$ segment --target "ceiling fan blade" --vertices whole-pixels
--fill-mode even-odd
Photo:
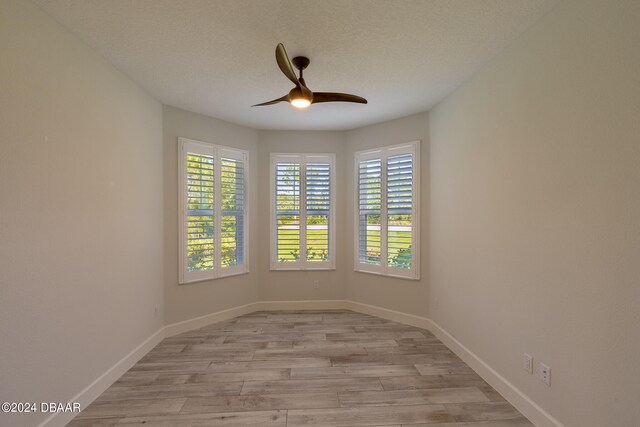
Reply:
[[[269,101],[262,103],[254,105],[251,107],[259,106],[263,106],[275,104],[281,102],[287,102],[289,101],[289,97],[288,94],[280,98]]]
[[[304,79],[305,78],[300,78],[299,81],[299,86],[304,95],[308,98],[306,99],[312,99],[313,95],[313,92],[308,88]]]
[[[313,92],[313,99],[312,103],[335,102],[349,102],[356,103],[367,104],[367,100],[361,97],[354,95],[341,93],[323,92]]]
[[[301,86],[291,63],[284,47],[282,43],[278,43],[276,50],[276,57],[277,63],[280,69],[285,75],[289,79],[297,86]]]

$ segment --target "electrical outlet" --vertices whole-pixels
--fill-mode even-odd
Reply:
[[[319,287],[319,280],[314,280],[313,285],[314,289],[318,289]]]
[[[543,363],[540,363],[539,370],[539,376],[540,380],[548,386],[550,386],[551,378],[551,368]]]
[[[530,354],[524,353],[523,358],[523,363],[522,368],[530,374],[534,373],[533,372],[533,358]]]

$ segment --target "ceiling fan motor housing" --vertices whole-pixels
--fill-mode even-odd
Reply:
[[[307,68],[307,67],[310,63],[310,61],[307,57],[299,56],[298,57],[294,57],[292,60],[293,65],[299,70],[301,71]]]

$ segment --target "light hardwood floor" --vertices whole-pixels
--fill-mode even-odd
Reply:
[[[410,426],[482,427],[533,426],[524,417],[443,344],[428,331],[367,315],[346,311],[280,311],[276,312],[257,312],[165,339],[72,421],[69,426],[257,426]]]

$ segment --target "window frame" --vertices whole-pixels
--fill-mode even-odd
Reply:
[[[269,192],[270,202],[270,270],[275,271],[327,270],[335,270],[336,248],[335,240],[336,184],[336,158],[335,153],[270,153],[270,188]],[[300,247],[301,254],[306,247],[306,163],[327,162],[330,166],[330,176],[329,185],[330,191],[329,204],[328,239],[329,259],[325,261],[310,261],[303,259],[292,262],[278,262],[277,245],[278,236],[276,206],[276,164],[280,162],[296,162],[300,164]]]
[[[186,284],[218,279],[231,276],[249,273],[249,248],[248,244],[249,228],[249,151],[227,146],[221,145],[180,137],[178,137],[178,194],[179,212],[178,216],[179,228],[178,236],[179,244],[179,284]],[[214,207],[213,211],[214,225],[214,267],[210,270],[191,272],[187,272],[187,208],[187,192],[186,155],[190,147],[194,147],[192,151],[212,156],[214,168]],[[243,264],[232,266],[222,267],[222,257],[220,252],[222,199],[221,194],[221,157],[234,159],[243,162],[243,231],[242,235],[243,253]]]
[[[354,271],[358,272],[411,280],[420,280],[420,274],[420,174],[420,140],[354,152],[354,249]],[[409,270],[389,266],[387,238],[388,238],[387,187],[387,165],[388,157],[411,153],[412,158],[412,266]],[[364,263],[360,261],[360,176],[360,162],[375,159],[381,159],[381,197],[380,222],[381,230],[380,235],[381,259],[379,265]]]

